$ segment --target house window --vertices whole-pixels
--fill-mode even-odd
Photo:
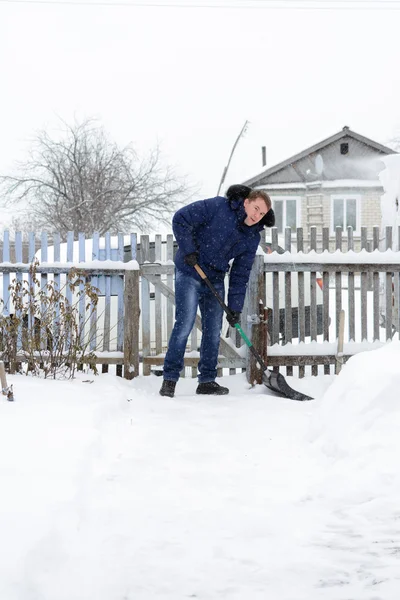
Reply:
[[[344,155],[348,154],[349,148],[349,144],[347,143],[341,143],[340,146],[340,152],[343,156]]]
[[[338,226],[342,227],[344,231],[350,226],[352,227],[355,234],[360,234],[360,195],[335,195],[331,197],[331,219],[332,233],[335,233],[336,229]]]
[[[279,233],[283,234],[286,227],[290,227],[294,234],[300,220],[300,199],[295,197],[271,197],[272,204],[275,214],[276,226]]]

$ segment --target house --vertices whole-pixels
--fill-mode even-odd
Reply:
[[[322,227],[329,227],[331,246],[334,242],[336,226],[341,226],[346,235],[347,226],[353,226],[355,247],[359,246],[362,226],[368,227],[368,238],[372,238],[372,226],[380,225],[381,219],[380,198],[383,193],[383,188],[379,178],[379,173],[384,167],[381,158],[396,151],[352,131],[349,127],[345,126],[341,131],[274,166],[266,169],[243,183],[257,189],[266,189],[271,196],[279,233],[283,233],[285,227],[291,227],[294,234],[297,227],[303,227],[305,236],[309,238],[310,226],[316,226],[319,241],[322,237]]]

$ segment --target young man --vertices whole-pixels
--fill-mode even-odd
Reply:
[[[266,192],[252,189],[242,185],[233,185],[227,191],[226,198],[221,196],[192,203],[178,210],[173,217],[173,231],[178,244],[178,250],[175,259],[175,291],[176,307],[175,322],[164,363],[163,383],[159,394],[173,398],[176,384],[184,365],[184,355],[188,337],[193,327],[198,306],[201,314],[202,328],[197,394],[223,395],[229,393],[229,389],[216,383],[219,344],[222,325],[223,310],[193,266],[198,263],[220,296],[224,299],[224,279],[229,267],[229,261],[233,260],[229,277],[228,307],[232,313],[226,317],[232,327],[239,322],[251,269],[260,239],[260,232],[265,225],[273,227],[275,220],[270,198]]]

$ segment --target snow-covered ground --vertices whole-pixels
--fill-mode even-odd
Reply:
[[[400,596],[400,399],[400,343],[391,343],[381,349],[353,356],[339,376],[287,380],[294,387],[316,398],[306,404],[275,397],[262,385],[250,390],[243,375],[223,377],[232,394],[225,397],[196,397],[196,380],[180,380],[174,400],[159,397],[160,378],[153,376],[127,382],[110,375],[80,375],[74,382],[46,381],[20,376],[9,377],[15,392],[15,403],[0,400],[0,598],[6,600],[180,600],[188,599],[275,600],[397,600]]]

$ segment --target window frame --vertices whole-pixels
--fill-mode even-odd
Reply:
[[[332,194],[330,197],[330,231],[332,236],[336,233],[334,225],[334,204],[335,200],[344,200],[344,219],[343,232],[347,232],[347,209],[346,200],[356,200],[356,229],[353,230],[353,234],[357,236],[361,236],[361,195],[352,193],[344,193],[342,194]]]
[[[290,200],[294,200],[296,203],[296,228],[301,227],[301,196],[289,195],[270,195],[272,203],[272,208],[274,208],[274,204],[278,201],[283,201],[283,228],[282,233],[278,232],[281,236],[285,234],[285,228],[287,227],[286,218],[287,211],[286,208],[286,201]],[[293,231],[292,229],[292,236],[296,235],[296,229]]]

